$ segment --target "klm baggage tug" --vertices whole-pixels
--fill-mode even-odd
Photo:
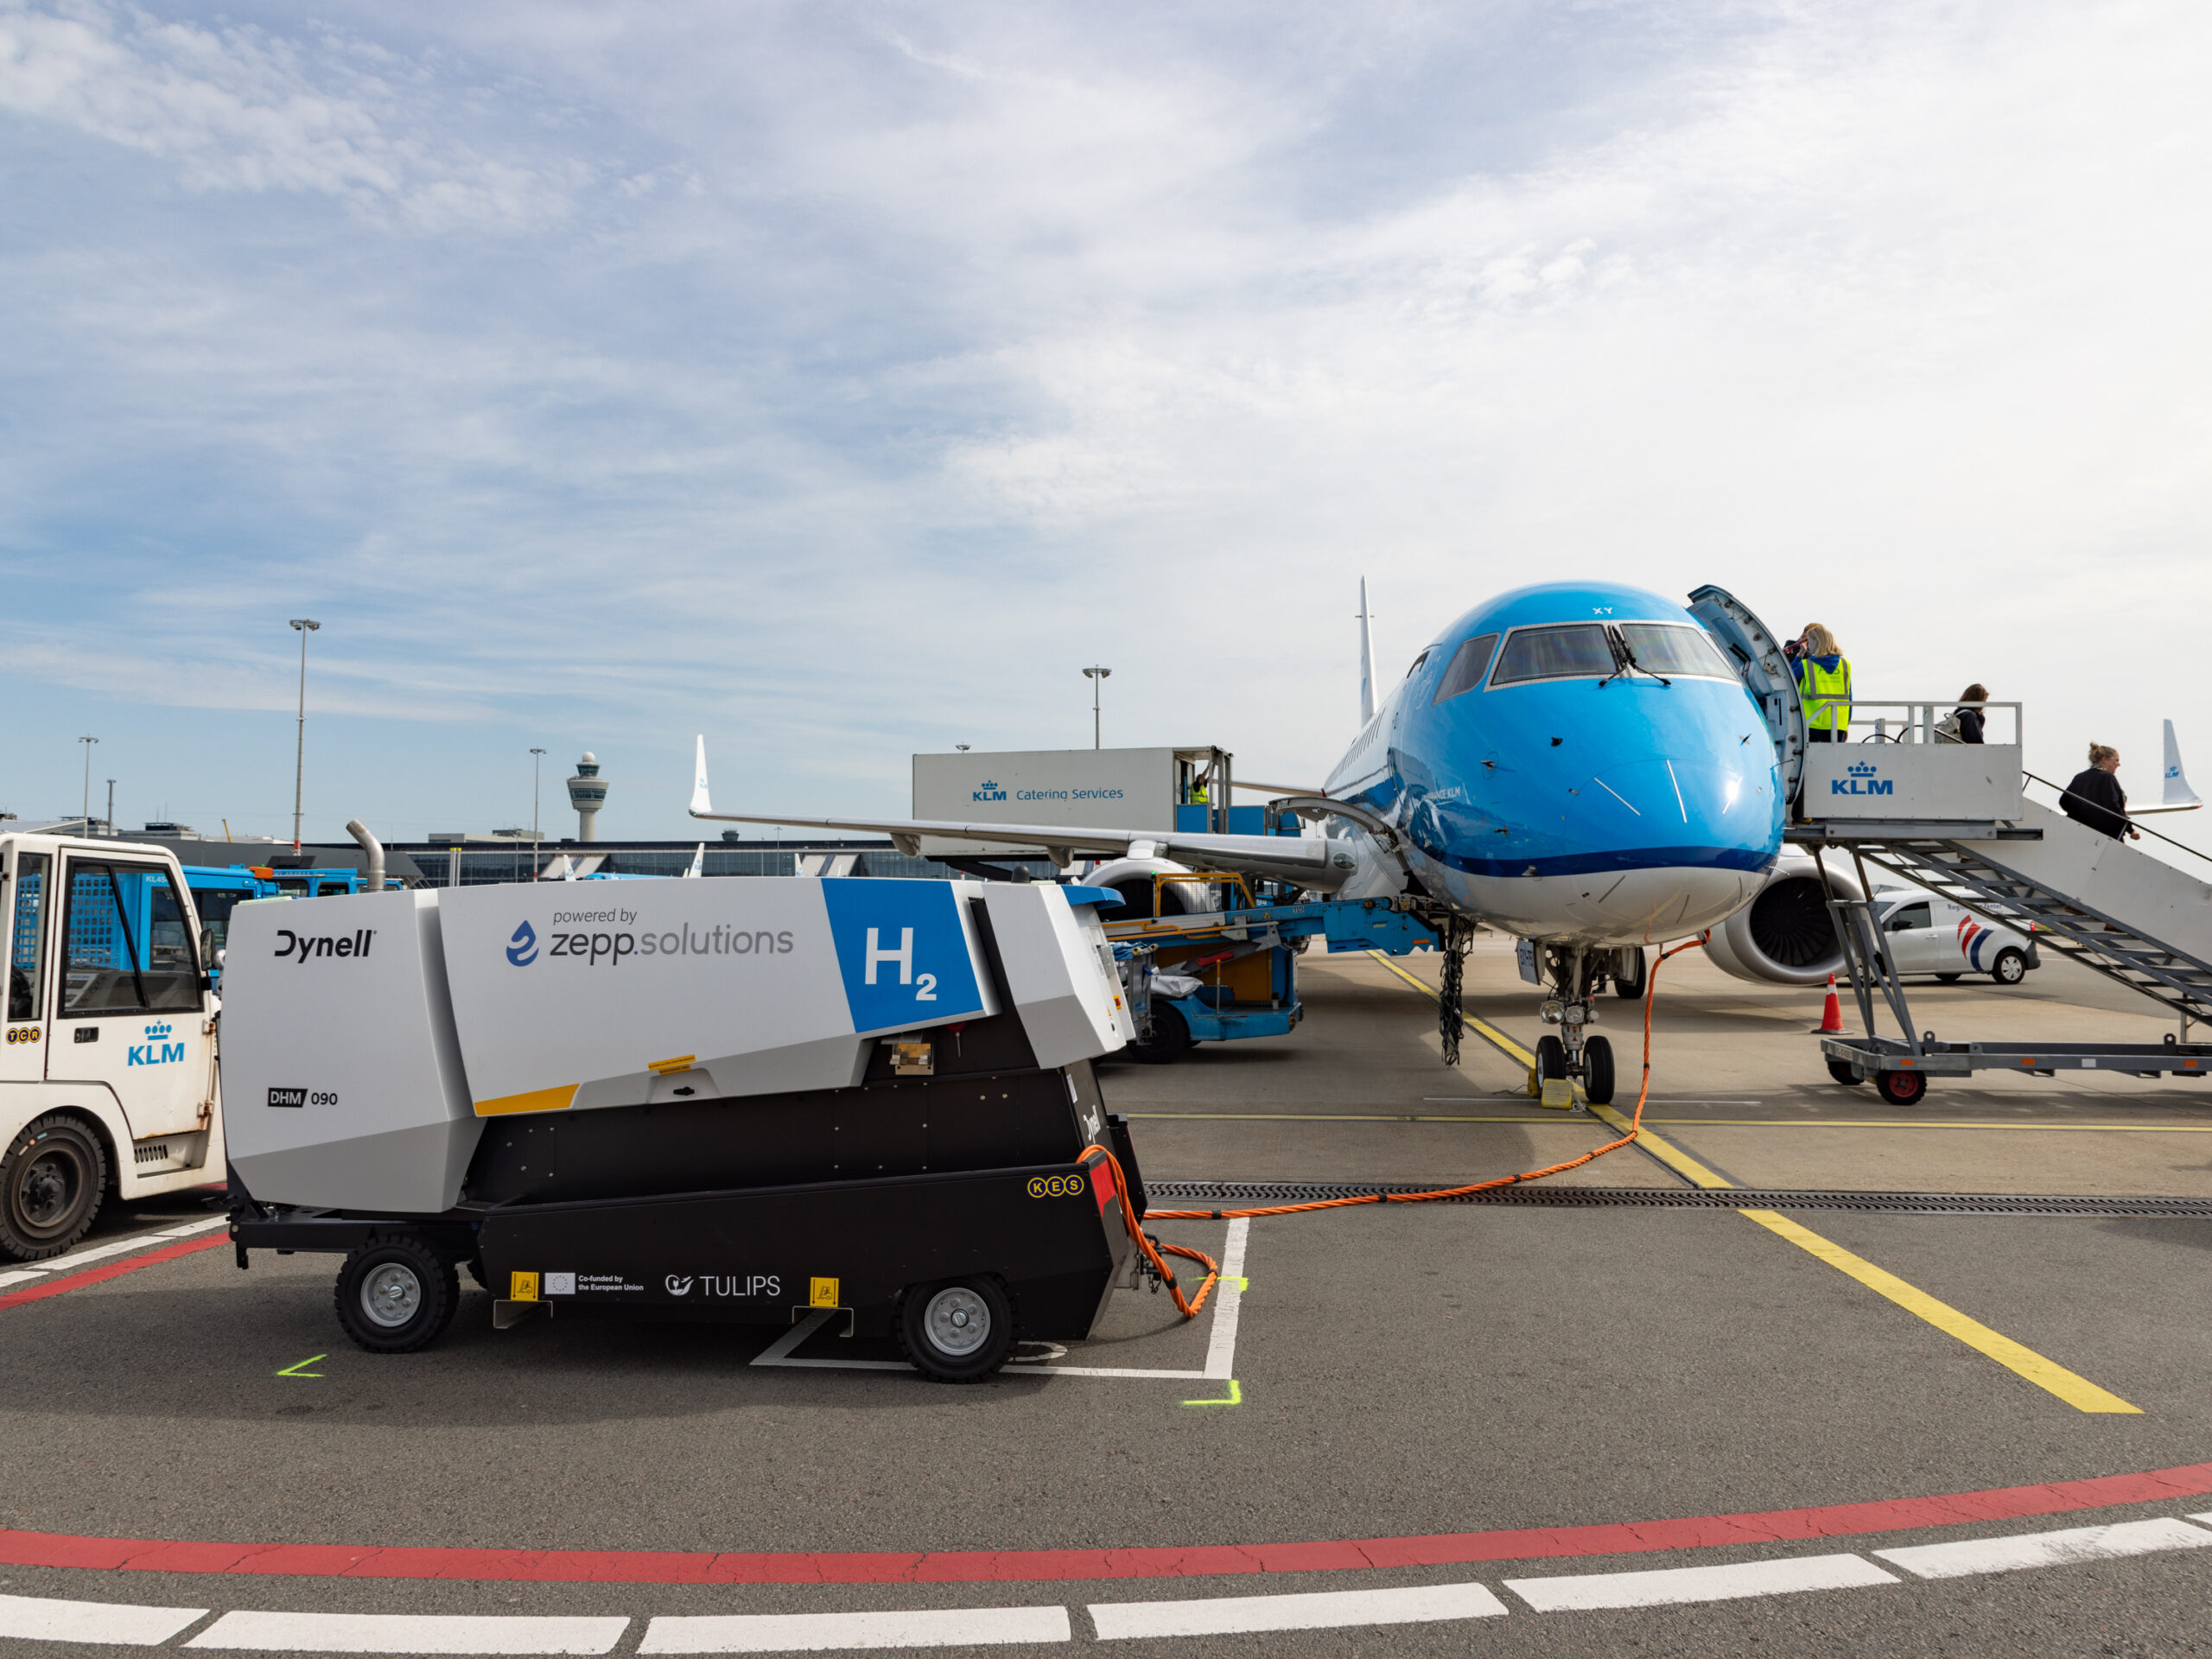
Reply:
[[[918,1370],[943,1382],[976,1381],[999,1368],[1016,1340],[1086,1338],[1131,1248],[1109,1148],[1141,1217],[1142,1190],[1126,1123],[1105,1113],[1090,1063],[1135,1034],[1095,907],[1115,898],[1104,890],[926,880],[755,879],[687,882],[429,889],[239,907],[228,941],[222,1048],[234,1241],[241,1268],[252,1249],[345,1253],[335,1293],[340,1323],[372,1351],[408,1352],[435,1340],[454,1314],[461,1266],[494,1293],[495,1326],[538,1314],[785,1324],[815,1309],[842,1310],[845,1333],[894,1334]]]

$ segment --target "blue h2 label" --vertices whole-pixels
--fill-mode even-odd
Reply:
[[[855,1031],[867,1033],[982,1014],[985,1006],[968,948],[954,883],[864,878],[823,880],[822,888]]]

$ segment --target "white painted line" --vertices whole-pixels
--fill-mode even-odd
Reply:
[[[601,1655],[612,1650],[631,1623],[627,1617],[388,1615],[268,1611],[230,1611],[184,1645],[189,1648],[330,1653],[495,1655]]]
[[[230,1217],[226,1215],[209,1219],[181,1225],[150,1236],[156,1238],[180,1239],[194,1236],[220,1227],[227,1226]]]
[[[0,1274],[0,1289],[13,1284],[37,1279],[43,1275],[37,1269],[19,1269],[4,1274]]]
[[[1092,1605],[1088,1608],[1102,1640],[1270,1631],[1431,1622],[1507,1615],[1508,1607],[1482,1584],[1457,1583],[1394,1589]]]
[[[164,1239],[164,1234],[146,1235],[76,1251],[38,1263],[27,1265],[23,1271],[37,1274],[67,1272],[81,1264],[145,1248]]]
[[[1234,1356],[1241,1306],[1242,1291],[1250,1218],[1236,1218],[1229,1223],[1216,1294],[1217,1305],[1209,1341],[1205,1376],[1208,1379],[1227,1380],[1234,1376]]]
[[[1772,1594],[1897,1583],[1897,1578],[1855,1554],[1835,1554],[1719,1566],[1504,1580],[1506,1586],[1539,1611],[1644,1607],[1752,1598]]]
[[[750,1363],[753,1366],[809,1369],[841,1369],[876,1370],[912,1372],[913,1367],[901,1361],[791,1358],[793,1351],[829,1321],[841,1310],[822,1309],[809,1313]]]
[[[0,1595],[0,1636],[16,1638],[120,1645],[154,1646],[164,1643],[205,1616],[207,1610],[124,1605]]]
[[[1071,1642],[1073,1631],[1066,1609],[1061,1605],[823,1614],[656,1617],[651,1621],[639,1651],[648,1656],[983,1645]]]
[[[1872,1553],[1923,1579],[1941,1579],[2129,1556],[2169,1550],[2212,1547],[2212,1534],[2171,1517],[2154,1520],[1923,1546],[1881,1549]]]

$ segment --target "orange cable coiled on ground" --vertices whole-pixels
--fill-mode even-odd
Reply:
[[[1535,1180],[1580,1166],[1634,1141],[1638,1136],[1650,1079],[1650,1020],[1659,968],[1670,957],[1704,944],[1701,937],[1661,951],[1654,962],[1647,984],[1643,1021],[1642,1083],[1629,1129],[1617,1139],[1576,1158],[1539,1169],[1463,1185],[1412,1193],[1372,1193],[1282,1205],[1230,1210],[1151,1211],[1147,1220],[1224,1219],[1264,1217],[1381,1203],[1410,1204],[1448,1199]],[[1178,1309],[1186,1319],[1196,1316],[1219,1276],[1218,1263],[1203,1251],[1178,1245],[1156,1243],[1145,1234],[1128,1195],[1128,1185],[1117,1160],[1108,1147],[1093,1144],[1078,1155],[1079,1162],[1096,1151],[1111,1166],[1125,1225],[1171,1294]],[[1172,1270],[1161,1257],[1163,1252],[1201,1262],[1208,1268],[1207,1277],[1195,1298],[1186,1299]]]

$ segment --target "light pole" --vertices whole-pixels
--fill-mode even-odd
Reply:
[[[534,845],[542,839],[539,830],[539,781],[542,757],[547,751],[543,747],[532,747],[530,751],[533,756],[533,807],[532,837]]]
[[[1109,677],[1112,670],[1103,666],[1092,666],[1083,669],[1084,674],[1092,681],[1094,690],[1094,750],[1101,748],[1100,732],[1100,688],[1103,678]]]
[[[304,689],[307,654],[307,636],[309,632],[319,630],[320,622],[310,619],[290,620],[289,626],[300,633],[302,645],[296,761],[296,792],[294,853],[299,853],[302,844],[302,789],[303,779],[304,711]]]
[[[99,741],[96,736],[79,736],[78,741],[85,746],[85,771],[82,815],[82,834],[90,836],[89,798],[89,785],[91,747]]]

